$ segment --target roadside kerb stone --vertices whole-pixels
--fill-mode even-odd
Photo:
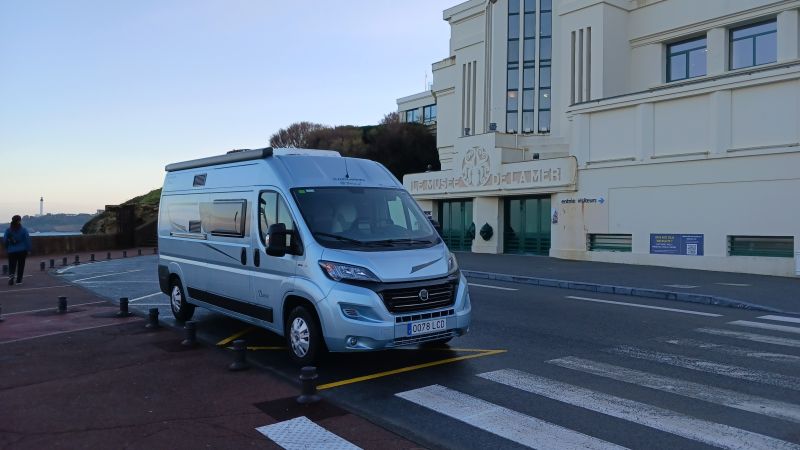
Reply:
[[[484,279],[550,287],[629,296],[702,304],[786,314],[799,314],[795,312],[789,312],[766,306],[718,296],[698,294],[622,286],[606,285],[591,283],[512,275],[488,272],[465,270],[461,272],[467,277],[477,279]]]

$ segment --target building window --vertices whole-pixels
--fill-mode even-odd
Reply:
[[[423,107],[423,124],[429,125],[435,123],[437,117],[436,104],[426,105],[428,106]]]
[[[409,123],[414,122],[418,122],[419,120],[419,113],[417,109],[413,109],[411,110],[407,110],[405,113],[405,122]]]
[[[732,256],[752,256],[775,257],[784,257],[789,258],[793,257],[794,243],[794,238],[791,236],[729,236],[728,247],[728,253]]]
[[[742,27],[736,28],[730,30],[730,69],[736,69],[777,62],[777,23],[775,19],[768,21]]]
[[[506,132],[513,133],[520,131],[524,133],[547,133],[550,129],[550,73],[552,46],[552,0],[509,0],[508,21],[507,97],[506,106]]]
[[[707,54],[706,41],[705,36],[668,45],[667,68],[667,81],[669,82],[687,79],[706,75],[706,58]]]
[[[632,234],[587,234],[587,251],[632,252]]]

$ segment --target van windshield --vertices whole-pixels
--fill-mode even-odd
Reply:
[[[292,189],[292,193],[307,224],[314,237],[321,245],[331,248],[369,250],[395,250],[430,247],[441,241],[428,219],[408,193],[401,189],[346,187],[325,187],[323,188],[300,188]]]

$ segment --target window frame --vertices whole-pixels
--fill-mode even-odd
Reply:
[[[702,35],[667,44],[666,53],[666,79],[667,83],[682,81],[689,79],[707,76],[708,71],[707,66],[708,59],[707,58],[707,35]],[[706,62],[706,71],[701,75],[690,76],[690,62],[691,54],[698,51],[702,51],[705,56]],[[672,79],[672,59],[676,56],[683,56],[685,64],[684,77]],[[672,48],[681,45],[703,40],[705,44],[701,47],[692,48],[672,53]]]
[[[239,211],[241,215],[239,219],[239,230],[225,230],[209,229],[208,234],[218,237],[245,238],[247,235],[247,199],[216,199],[210,202],[211,206],[212,217],[216,217],[214,209],[217,205],[240,205]],[[214,224],[213,222],[209,223],[209,228]]]
[[[423,107],[422,123],[426,125],[430,125],[437,122],[437,112],[436,103],[428,105]],[[434,114],[429,114],[432,112]]]
[[[288,236],[289,244],[285,246],[291,250],[291,254],[299,255],[303,255],[303,247],[297,227],[297,221],[292,212],[288,202],[280,191],[273,189],[264,189],[258,192],[258,205],[257,210],[258,232],[258,240],[266,250],[268,243],[266,238],[268,229],[271,224],[267,224],[267,230],[263,230],[261,218],[261,199],[264,194],[276,194],[275,215],[276,223],[280,223],[280,206],[282,201],[288,215],[292,222],[292,226],[286,228]]]
[[[770,19],[731,28],[728,31],[728,55],[729,55],[728,70],[738,70],[770,64],[777,62],[777,35],[778,31],[777,22],[777,18]],[[757,64],[757,53],[756,38],[770,34],[775,34],[776,49],[776,59],[773,61]],[[751,64],[739,67],[733,67],[734,63],[734,43],[745,40],[752,40]],[[754,28],[771,23],[775,23],[775,29],[770,31],[762,32],[738,38],[734,38],[734,33],[743,30],[750,28]]]

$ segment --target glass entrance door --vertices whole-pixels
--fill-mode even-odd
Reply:
[[[474,203],[470,200],[457,200],[441,201],[439,204],[439,217],[441,221],[442,231],[442,238],[451,251],[471,251],[472,239],[466,235],[469,228],[473,221],[472,208]]]
[[[504,253],[511,253],[547,255],[549,254],[551,236],[550,207],[550,197],[524,197],[522,198],[506,198],[505,200]]]

